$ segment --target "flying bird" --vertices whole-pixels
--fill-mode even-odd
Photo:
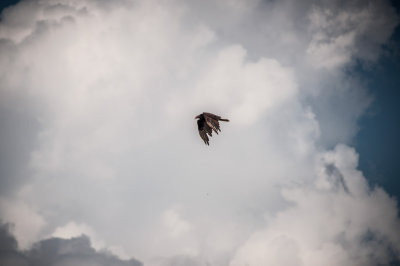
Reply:
[[[230,121],[227,119],[223,119],[219,116],[211,113],[205,112],[201,114],[196,116],[195,119],[198,119],[197,122],[199,134],[201,138],[202,138],[206,145],[209,145],[209,139],[207,135],[208,134],[211,138],[213,130],[217,135],[219,130],[220,131],[219,121],[223,121],[228,122]]]

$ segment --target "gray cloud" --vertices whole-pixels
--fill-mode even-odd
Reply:
[[[2,152],[0,154],[0,183],[1,181],[0,193],[3,195],[11,193],[22,184],[29,174],[29,170],[26,166],[29,161],[29,152],[35,148],[36,140],[36,135],[39,130],[39,124],[34,117],[25,110],[25,108],[16,107],[12,108],[3,108],[0,111],[0,136],[0,148]]]
[[[0,264],[6,266],[33,266],[46,265],[51,266],[55,265],[60,266],[74,265],[75,266],[85,265],[102,266],[139,266],[144,265],[136,259],[125,260],[121,260],[109,252],[105,251],[101,252],[97,252],[91,247],[90,240],[87,236],[81,236],[69,239],[53,238],[42,240],[34,244],[31,249],[23,251],[18,250],[17,246],[17,242],[10,232],[8,224],[2,224],[0,227]]]

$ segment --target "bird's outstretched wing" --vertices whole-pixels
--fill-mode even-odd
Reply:
[[[217,121],[220,121],[229,122],[229,119],[220,118],[222,117],[211,113],[205,112],[203,112],[203,116],[206,117],[212,118],[213,119]]]
[[[209,145],[209,139],[207,135],[208,134],[211,138],[212,134],[212,130],[207,124],[204,120],[199,120],[197,121],[199,134],[201,138],[202,138],[205,143],[205,144]]]
[[[218,120],[215,119],[211,117],[207,116],[205,116],[206,124],[213,130],[214,130],[215,133],[218,134],[218,131],[221,131],[220,128]]]
[[[221,117],[217,115],[211,113],[205,112],[203,112],[203,114],[205,117],[209,117],[213,119],[217,120],[221,119]]]

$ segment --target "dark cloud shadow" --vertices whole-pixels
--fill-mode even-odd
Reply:
[[[342,188],[346,193],[350,193],[349,189],[347,185],[344,177],[340,170],[333,164],[327,164],[325,169],[327,174],[331,180],[331,181],[335,186],[337,188]]]
[[[70,239],[52,238],[43,240],[35,243],[30,250],[22,251],[18,250],[18,245],[16,240],[10,232],[10,224],[0,224],[0,265],[5,266],[79,266],[83,265],[100,266],[143,266],[141,262],[135,259],[126,260],[122,260],[111,253],[107,251],[97,251],[91,247],[90,239],[84,235]]]

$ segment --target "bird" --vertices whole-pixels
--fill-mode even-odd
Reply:
[[[198,119],[197,122],[199,134],[200,136],[203,140],[206,145],[209,145],[209,139],[207,135],[208,134],[211,138],[213,130],[217,135],[219,130],[220,132],[221,130],[219,125],[219,121],[221,121],[229,122],[229,120],[228,119],[224,119],[217,115],[211,113],[205,112],[203,112],[203,113],[196,116],[195,119]]]

